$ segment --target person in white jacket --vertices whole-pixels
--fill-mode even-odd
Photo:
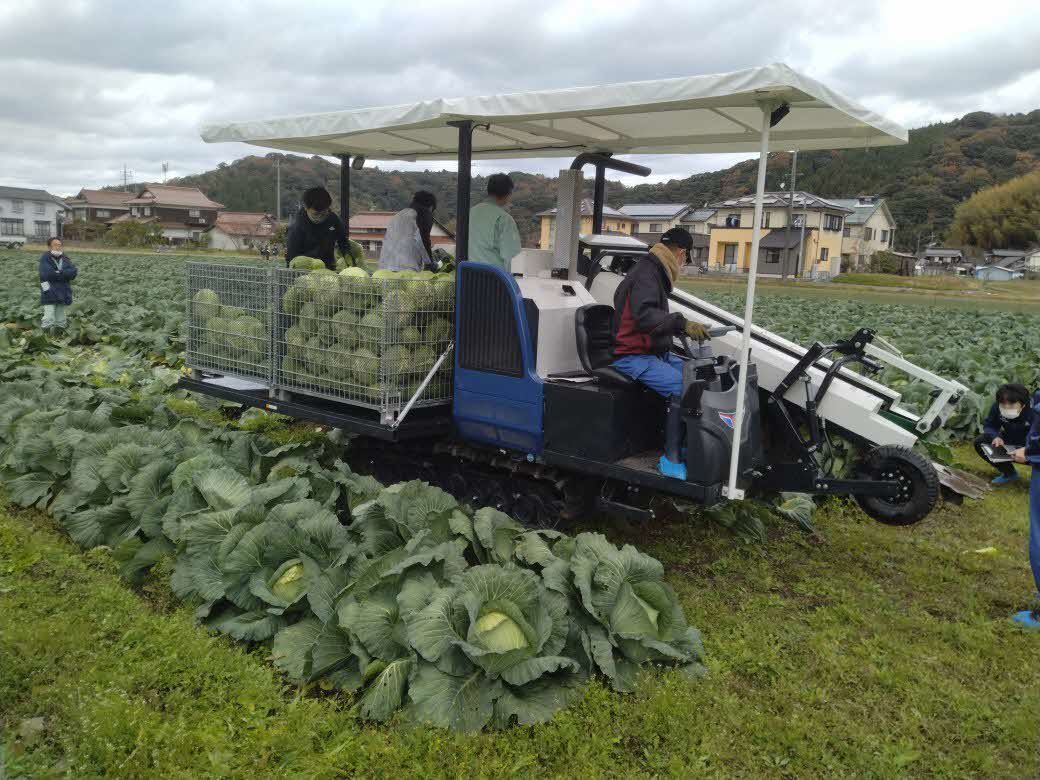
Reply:
[[[389,222],[381,250],[378,265],[381,270],[422,270],[432,264],[432,249],[430,236],[433,225],[433,211],[436,207],[436,198],[432,193],[425,191],[418,191],[414,195],[409,206],[396,213]]]

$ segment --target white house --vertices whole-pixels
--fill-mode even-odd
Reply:
[[[867,267],[874,252],[890,250],[894,242],[896,223],[884,199],[876,196],[860,196],[853,198],[831,198],[830,201],[853,212],[845,217],[841,251],[843,267],[859,270]]]
[[[1026,269],[1032,272],[1040,272],[1040,246],[1025,251],[1024,260]]]
[[[698,209],[690,210],[683,215],[680,221],[680,225],[695,235],[708,235],[710,231],[712,222],[717,210],[713,208],[705,207]]]
[[[367,258],[373,259],[379,256],[389,223],[396,212],[390,211],[365,211],[350,215],[348,237],[362,245]],[[444,225],[435,218],[430,236],[432,249],[440,248],[453,255],[455,251],[455,235]]]
[[[691,211],[692,207],[687,204],[653,203],[645,204],[627,204],[622,206],[617,210],[635,220],[632,235],[650,245],[657,242],[662,234],[671,228],[679,226],[683,217]]]
[[[66,204],[54,195],[40,189],[0,186],[0,244],[4,243],[3,238],[23,237],[27,240],[41,242],[52,236],[60,236],[60,223],[64,220],[67,209]]]
[[[214,225],[207,231],[210,248],[222,250],[243,250],[258,247],[272,240],[279,224],[271,214],[260,213],[221,211],[217,216]]]

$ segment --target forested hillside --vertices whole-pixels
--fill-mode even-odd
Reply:
[[[1040,169],[1040,113],[1039,109],[1028,114],[996,115],[976,111],[954,121],[911,130],[908,145],[876,149],[809,152],[799,154],[797,187],[825,197],[879,194],[887,198],[898,223],[897,247],[911,250],[931,239],[945,240],[956,206],[979,189]],[[281,159],[283,213],[288,214],[306,188],[322,182],[335,194],[338,187],[338,167],[323,158],[273,154],[252,156],[221,165],[217,169],[170,182],[199,186],[209,195],[234,210],[273,211],[275,202],[275,160]],[[371,166],[351,174],[351,210],[402,208],[416,189],[428,189],[438,196],[438,216],[453,224],[456,174],[448,172],[398,172]],[[748,161],[723,170],[660,183],[626,187],[615,181],[608,186],[608,201],[613,207],[632,202],[687,202],[696,205],[753,191],[756,162]],[[534,214],[555,204],[555,179],[546,176],[513,173],[517,186],[513,210],[526,241],[533,241],[538,231]],[[769,161],[768,187],[775,190],[789,173],[790,155],[774,152]],[[482,198],[487,183],[483,177],[473,177],[473,198]]]

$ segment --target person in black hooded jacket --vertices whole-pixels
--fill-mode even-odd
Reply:
[[[349,255],[346,229],[339,215],[331,211],[332,197],[324,187],[313,187],[304,192],[301,207],[287,234],[285,259],[287,267],[295,257],[301,256],[321,259],[328,270],[336,270],[335,248],[338,246],[343,255]]]

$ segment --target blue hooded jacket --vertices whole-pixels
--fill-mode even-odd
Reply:
[[[41,305],[53,305],[57,304],[68,305],[72,303],[71,281],[77,277],[78,270],[69,258],[63,254],[61,258],[62,263],[61,270],[59,270],[57,261],[48,250],[41,257],[39,263],[39,276],[41,284],[41,292],[40,301]],[[48,289],[43,289],[44,282],[48,285]]]

